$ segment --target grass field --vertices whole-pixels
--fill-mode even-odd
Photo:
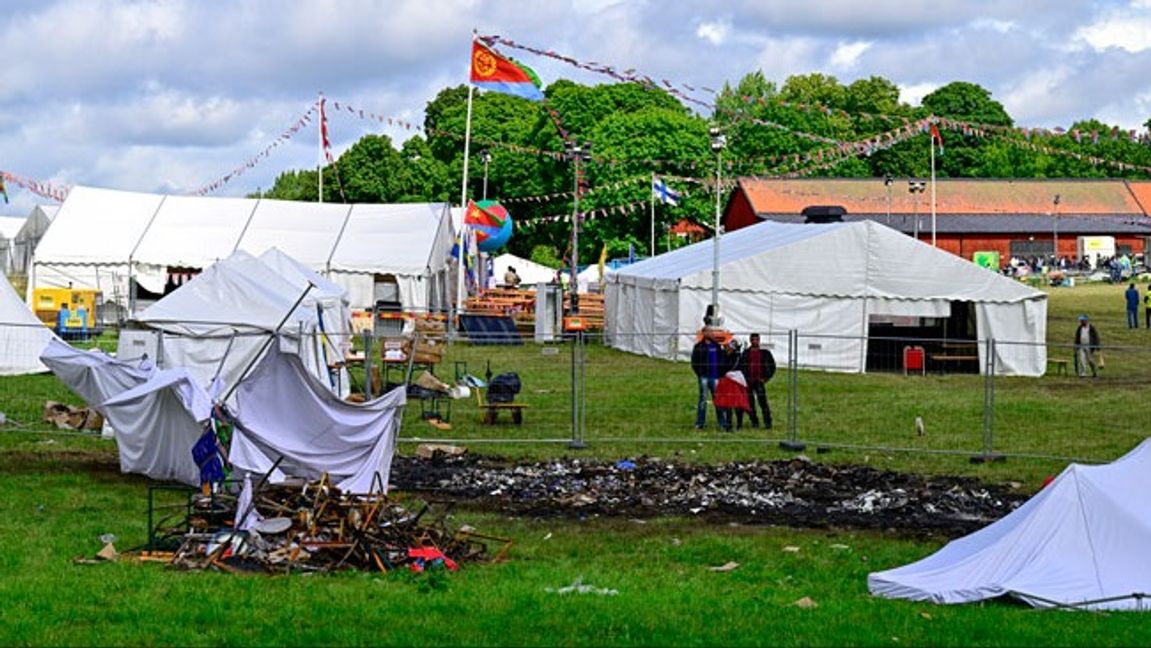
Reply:
[[[694,519],[624,520],[515,519],[479,511],[456,512],[454,521],[515,539],[508,563],[468,565],[455,574],[247,577],[170,571],[153,564],[73,565],[72,557],[96,553],[101,533],[115,533],[121,550],[145,541],[147,479],[119,474],[113,444],[85,436],[8,431],[0,437],[0,645],[868,645],[1140,645],[1151,635],[1151,618],[1145,615],[1049,612],[1001,602],[948,607],[875,599],[866,592],[866,574],[917,560],[938,548],[944,540],[887,533],[719,525]],[[1005,411],[1002,434],[1041,437],[1011,440],[1016,447],[1034,446],[1075,457],[1087,451],[1100,460],[1114,459],[1139,441],[1151,416],[1143,380],[1082,381],[1045,379],[1007,380],[998,401]],[[943,377],[912,384],[901,376],[805,375],[813,393],[827,393],[817,407],[804,400],[805,424],[827,436],[849,429],[891,440],[885,430],[906,427],[910,383],[939,411],[969,409],[979,377]],[[624,427],[668,434],[664,426],[684,427],[684,408],[644,402],[654,383],[685,391],[683,367],[592,348],[590,361],[611,364],[620,380],[602,387],[603,408]],[[1151,330],[1128,331],[1123,323],[1121,286],[1087,286],[1052,291],[1048,337],[1054,342],[1069,342],[1078,312],[1091,312],[1107,344],[1134,350],[1108,359],[1109,374],[1139,375],[1139,348],[1150,346]],[[646,452],[696,461],[784,457],[772,444],[648,443],[641,436],[629,442],[596,443],[578,452],[563,445],[487,444],[475,449],[528,459],[565,453],[611,458]],[[996,481],[1018,481],[1030,489],[1064,464],[1052,459],[1012,458],[1003,464],[973,465],[964,457],[867,450],[836,450],[818,460],[862,461],[902,470],[965,473]],[[4,380],[5,409],[12,418],[36,416],[41,401],[66,395],[46,376]],[[559,594],[554,591],[578,580],[616,594]],[[833,408],[844,401],[858,401],[845,421]],[[561,380],[536,385],[560,398]],[[478,434],[460,413],[456,433]],[[707,569],[730,561],[741,566],[723,574]],[[671,409],[657,426],[646,420],[662,409]],[[1104,424],[1083,429],[1096,410]],[[807,596],[816,607],[794,605]]]

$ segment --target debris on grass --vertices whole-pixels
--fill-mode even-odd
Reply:
[[[740,563],[733,561],[729,561],[721,565],[708,567],[711,572],[729,572],[734,570],[740,566]]]
[[[805,596],[792,603],[796,607],[807,609],[817,608],[819,604],[808,596]]]
[[[990,485],[969,477],[923,476],[880,470],[868,466],[815,463],[803,458],[768,462],[757,461],[704,465],[647,457],[628,458],[627,470],[621,470],[618,460],[601,461],[569,457],[540,462],[514,463],[473,454],[427,459],[398,455],[393,462],[391,480],[393,488],[459,501],[508,514],[541,517],[569,517],[612,516],[626,519],[665,516],[710,516],[726,522],[785,525],[794,527],[891,529],[956,537],[966,535],[1008,514],[1026,500],[1026,494],[1012,488]]]
[[[618,590],[614,589],[597,587],[592,585],[584,583],[581,575],[570,585],[558,588],[545,588],[546,592],[563,595],[572,594],[592,594],[602,596],[615,596],[619,594]]]
[[[225,494],[193,495],[187,519],[179,526],[183,532],[167,533],[166,540],[176,545],[170,564],[178,569],[278,573],[354,570],[386,572],[405,570],[417,572],[442,567],[453,572],[459,563],[503,559],[513,543],[510,539],[482,534],[465,525],[453,530],[446,524],[453,502],[425,502],[414,512],[386,493],[358,494],[343,493],[325,478],[313,483],[300,481],[257,488],[251,499],[251,505],[237,515],[237,496]],[[488,550],[490,541],[497,547],[494,554]],[[231,522],[238,519],[238,529]]]

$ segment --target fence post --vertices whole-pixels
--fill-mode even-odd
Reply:
[[[986,338],[985,343],[984,386],[983,428],[983,443],[982,454],[970,458],[973,463],[981,463],[1000,462],[1006,460],[1003,455],[993,453],[993,432],[995,389],[995,359],[996,347],[994,338]]]
[[[583,331],[575,331],[571,338],[572,342],[571,371],[571,406],[572,436],[568,448],[581,449],[586,447],[583,437],[582,429],[584,412],[583,406],[584,396],[583,392],[584,366],[585,362],[583,350],[584,336]]]
[[[372,351],[373,347],[372,332],[369,328],[362,332],[363,342],[364,364],[365,380],[366,384],[365,389],[365,399],[371,401],[374,397],[372,370]],[[381,385],[381,390],[385,390],[385,386]],[[381,374],[381,382],[383,378]]]
[[[788,332],[788,381],[787,424],[788,430],[787,434],[788,438],[778,443],[781,449],[797,452],[805,451],[806,445],[798,440],[798,331],[791,328]]]

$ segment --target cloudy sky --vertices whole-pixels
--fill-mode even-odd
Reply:
[[[466,82],[471,32],[498,34],[519,43],[692,86],[720,87],[758,69],[780,84],[790,75],[823,72],[845,83],[877,74],[899,85],[903,101],[916,106],[923,95],[950,81],[970,81],[989,89],[1021,126],[1052,128],[1090,117],[1138,130],[1151,114],[1151,0],[869,0],[622,0],[5,0],[0,52],[0,171],[65,188],[77,184],[132,190],[183,193],[218,185],[210,195],[239,195],[270,186],[279,172],[315,166],[318,151],[314,126],[268,148],[311,107],[321,91],[328,98],[381,116],[421,123],[425,105],[441,88]],[[330,114],[329,128],[337,155],[367,132],[384,132],[401,142],[411,132],[344,114]],[[609,79],[547,58],[510,51],[537,70],[545,83],[563,77],[592,85]],[[51,202],[9,182],[10,203],[0,213],[25,216],[35,203]],[[222,184],[219,178],[240,167],[245,172]]]

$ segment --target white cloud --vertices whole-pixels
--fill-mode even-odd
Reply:
[[[900,95],[900,101],[909,105],[916,106],[920,105],[924,96],[938,89],[942,85],[935,83],[916,83],[907,85],[899,85]]]
[[[1132,52],[1141,52],[1151,47],[1151,3],[1134,3],[1132,7],[1111,11],[1092,23],[1076,31],[1073,38],[1086,42],[1096,50],[1104,50],[1110,48],[1117,48]]]
[[[703,22],[697,27],[696,34],[698,37],[710,43],[715,46],[723,45],[727,40],[731,29],[730,21],[718,21],[716,22]]]
[[[830,58],[830,64],[837,68],[848,69],[853,67],[857,64],[860,57],[871,47],[872,43],[865,41],[854,41],[856,42],[843,43],[836,47]]]

